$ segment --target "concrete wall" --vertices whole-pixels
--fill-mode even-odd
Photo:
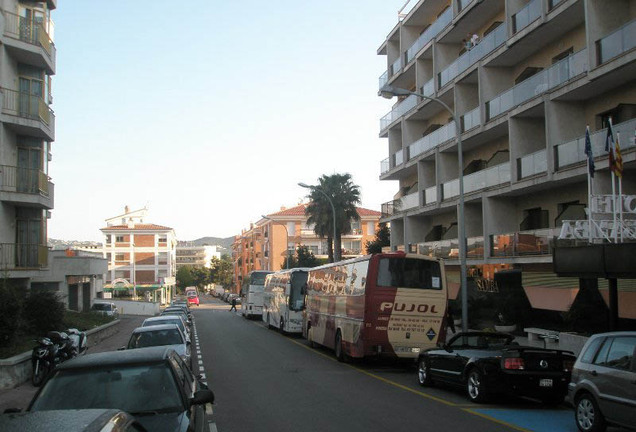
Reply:
[[[160,307],[159,303],[152,302],[130,301],[111,299],[97,299],[100,301],[106,301],[111,302],[115,304],[119,310],[119,314],[134,315],[146,315],[150,316],[160,314]]]

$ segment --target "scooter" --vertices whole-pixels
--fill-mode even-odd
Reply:
[[[32,384],[37,387],[40,386],[45,379],[59,361],[58,354],[58,346],[47,337],[42,337],[35,340],[38,344],[32,351]]]
[[[85,354],[88,348],[88,343],[86,333],[79,330],[75,328],[69,328],[67,331],[71,344],[70,345],[72,354],[71,358],[81,355]]]

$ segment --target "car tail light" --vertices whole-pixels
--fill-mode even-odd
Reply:
[[[568,372],[572,371],[575,361],[573,360],[564,360],[563,363],[563,370],[567,372]]]
[[[522,370],[525,369],[524,359],[518,357],[514,357],[512,358],[505,358],[504,361],[504,369],[518,370]]]

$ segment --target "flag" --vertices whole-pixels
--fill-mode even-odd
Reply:
[[[594,177],[595,168],[590,136],[589,130],[589,126],[587,126],[585,136],[585,153],[587,156],[588,162],[588,166],[590,177]]]
[[[609,152],[609,168],[614,174],[616,171],[614,152],[614,146],[615,148],[611,119],[610,119],[608,123],[606,140],[605,143],[605,151]]]
[[[615,142],[614,165],[614,173],[617,177],[621,178],[622,177],[623,167],[623,163],[622,158],[619,141],[620,135],[618,132],[617,135]]]

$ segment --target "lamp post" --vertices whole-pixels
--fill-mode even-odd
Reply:
[[[277,223],[283,226],[285,230],[286,234],[286,269],[289,269],[289,259],[290,261],[289,254],[288,246],[289,242],[289,235],[287,226],[281,222],[275,221],[269,217],[264,215],[261,215],[262,218],[268,220],[273,223]]]
[[[326,197],[332,208],[333,216],[333,246],[334,262],[340,261],[340,251],[336,251],[335,245],[337,229],[336,228],[336,216],[335,207],[331,198],[318,186],[312,186],[301,182],[297,184],[300,186],[312,190],[316,190]]]
[[[463,156],[460,124],[456,114],[447,104],[438,98],[430,97],[420,93],[414,92],[404,89],[386,85],[381,88],[379,92],[382,97],[390,99],[394,96],[403,96],[414,95],[429,100],[433,101],[439,104],[450,113],[455,123],[455,129],[458,157],[459,204],[457,212],[458,223],[459,249],[461,280],[462,327],[462,331],[467,331],[468,313],[467,279],[466,258],[466,242],[465,227],[464,204],[463,165]]]

